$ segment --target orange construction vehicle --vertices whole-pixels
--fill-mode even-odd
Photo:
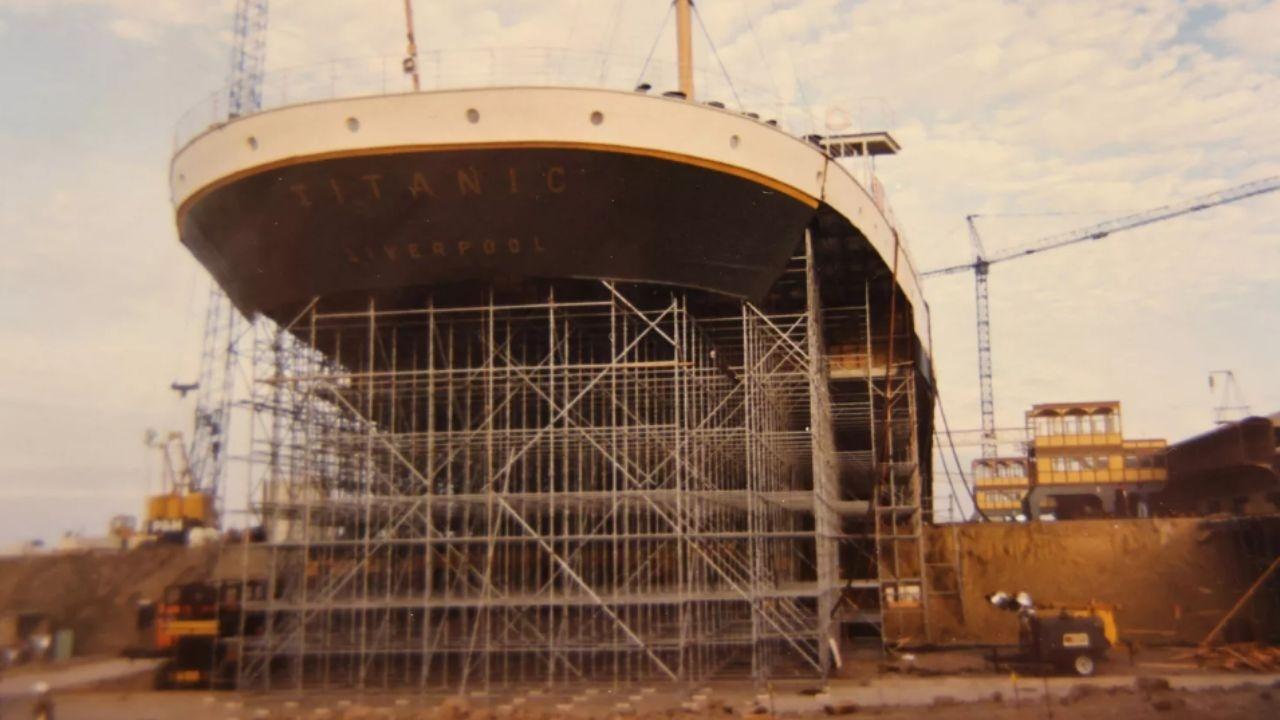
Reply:
[[[129,650],[128,655],[166,658],[156,674],[156,689],[227,687],[233,682],[242,638],[261,633],[264,616],[247,605],[264,598],[266,585],[262,580],[227,580],[217,584],[202,581],[174,584],[166,588],[159,603],[139,605],[138,627],[148,634],[146,647]]]

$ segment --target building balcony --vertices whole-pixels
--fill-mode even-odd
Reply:
[[[1037,472],[1036,485],[1116,484],[1159,482],[1167,481],[1167,471],[1163,468],[1125,468],[1118,470],[1113,469],[1099,470],[1057,471]]]

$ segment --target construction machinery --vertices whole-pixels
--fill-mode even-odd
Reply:
[[[194,528],[217,528],[218,519],[214,493],[204,489],[192,472],[188,454],[180,432],[171,432],[161,437],[149,430],[145,442],[161,456],[161,492],[147,497],[144,532],[164,541],[184,543],[190,530]]]
[[[203,688],[229,687],[233,682],[243,639],[261,634],[265,616],[247,609],[247,603],[263,600],[266,589],[265,580],[196,581],[167,586],[158,604],[143,603],[139,606],[138,627],[146,634],[145,647],[131,651],[130,655],[164,658],[165,662],[157,669],[155,684],[158,689]]]
[[[1108,650],[1119,642],[1114,605],[1094,602],[1082,606],[1050,605],[1036,606],[1025,591],[1012,595],[1002,591],[988,595],[988,601],[997,608],[1017,613],[1019,625],[1019,652],[1015,655],[1002,657],[993,651],[992,663],[1016,666],[1020,665],[1090,676],[1095,673],[1099,662],[1105,658]]]
[[[1046,237],[1030,243],[989,254],[985,250],[975,222],[980,215],[970,215],[966,218],[974,256],[973,262],[934,269],[921,273],[923,279],[973,270],[974,274],[982,434],[982,458],[994,458],[997,453],[994,406],[993,376],[988,277],[991,265],[1091,240],[1100,240],[1113,234],[1142,227],[1264,194],[1280,190],[1280,176],[1274,176],[1179,202],[1150,209],[1086,227]]]
[[[110,519],[108,527],[108,536],[117,539],[121,548],[127,548],[137,534],[137,517],[132,515],[122,514],[117,514]]]
[[[155,649],[160,656],[168,659],[157,671],[156,682],[157,689],[185,687],[207,687],[211,685],[211,674],[218,633],[218,592],[216,587],[207,582],[192,582],[168,586],[155,613]]]
[[[1214,396],[1213,420],[1215,425],[1227,425],[1244,419],[1251,415],[1250,407],[1245,400],[1243,393],[1236,379],[1234,371],[1228,369],[1210,371],[1208,378],[1209,389]]]
[[[204,491],[191,494],[190,505],[172,495],[152,498],[148,506],[148,521],[152,518],[153,504],[165,538],[195,525],[213,527],[201,513],[212,513],[225,470],[226,454],[236,376],[237,346],[244,333],[244,319],[215,281],[210,290],[206,313],[198,380],[192,383],[173,381],[169,387],[183,398],[193,391],[196,395],[192,437],[188,450],[183,450],[186,481]],[[226,100],[229,120],[261,110],[269,0],[236,0],[233,24],[233,42]]]

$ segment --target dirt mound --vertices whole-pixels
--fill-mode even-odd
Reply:
[[[204,579],[211,576],[218,559],[217,547],[191,548],[157,545],[116,553],[90,552],[35,556],[0,560],[0,613],[21,612],[39,612],[48,615],[54,629],[69,628],[75,632],[75,654],[115,654],[137,640],[135,601],[142,597],[157,599],[166,585],[176,582]]]
[[[943,643],[1016,643],[1016,618],[989,605],[983,596],[995,590],[1028,591],[1039,603],[1082,604],[1092,600],[1120,605],[1117,618],[1123,636],[1151,644],[1199,641],[1230,607],[1257,574],[1239,558],[1233,539],[1195,519],[1157,519],[1149,520],[1098,520],[1049,523],[990,523],[930,528],[933,561],[953,555],[958,543],[964,616],[937,605],[930,617],[935,639]],[[45,612],[55,627],[74,630],[77,654],[114,654],[136,641],[134,602],[141,597],[157,599],[165,586],[175,582],[226,577],[239,578],[247,561],[251,576],[263,576],[267,558],[261,547],[241,548],[150,546],[127,552],[47,555],[0,560],[0,612]]]
[[[1016,622],[1012,615],[989,606],[983,595],[997,590],[1030,592],[1037,603],[1083,604],[1093,600],[1120,605],[1116,618],[1122,635],[1150,644],[1179,641],[1198,641],[1229,608],[1253,578],[1243,564],[1230,537],[1210,530],[1198,519],[1111,519],[1049,523],[990,523],[959,526],[954,532],[946,527],[932,529],[935,542],[947,546],[954,538],[959,540],[965,618],[963,624],[940,614],[933,617],[935,636],[946,642],[1016,643]]]

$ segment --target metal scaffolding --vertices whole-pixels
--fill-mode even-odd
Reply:
[[[314,302],[285,326],[256,322],[252,409],[254,499],[266,537],[266,588],[242,616],[265,618],[235,651],[239,687],[266,689],[434,687],[462,690],[525,682],[692,680],[737,674],[760,678],[827,672],[837,657],[845,623],[883,624],[884,613],[910,604],[909,583],[921,583],[923,558],[913,370],[909,352],[894,368],[878,367],[869,307],[820,308],[811,248],[792,265],[806,279],[799,310],[765,312],[750,303],[710,305],[682,292],[625,291],[611,283],[546,285],[535,300],[502,301],[488,288],[481,302],[382,307],[372,300],[362,310],[326,310]],[[843,347],[843,371],[833,372],[827,342]],[[856,589],[872,591],[871,608],[848,599]],[[878,463],[876,434],[892,440]]]

